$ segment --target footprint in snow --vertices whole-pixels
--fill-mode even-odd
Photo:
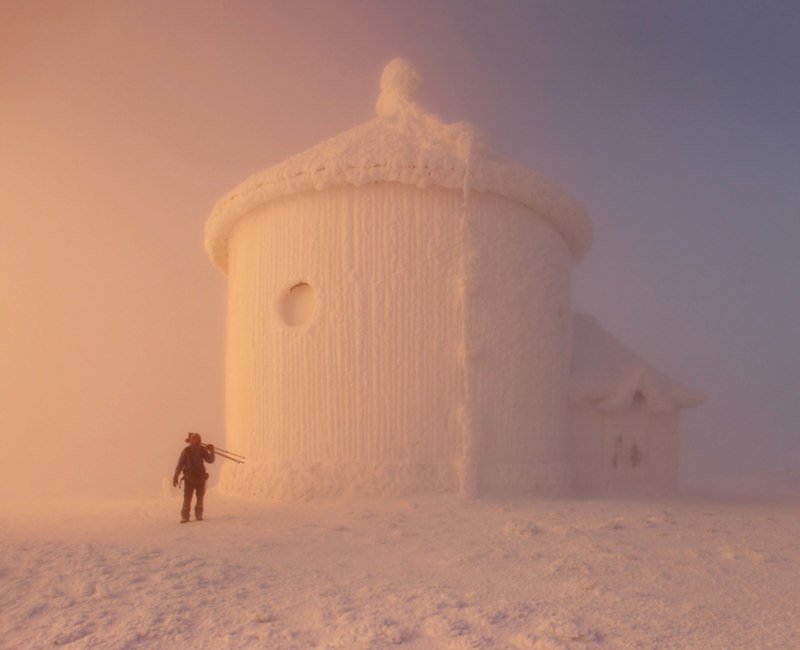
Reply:
[[[540,534],[545,531],[532,521],[522,520],[509,520],[504,525],[502,531],[507,538],[529,537]]]

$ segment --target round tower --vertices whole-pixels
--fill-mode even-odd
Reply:
[[[248,456],[248,464],[223,467],[221,485],[226,491],[279,498],[298,498],[345,493],[380,494],[445,491],[465,493],[558,493],[568,485],[567,418],[570,357],[570,270],[591,244],[591,227],[583,207],[533,171],[494,157],[474,127],[464,123],[445,125],[414,102],[418,75],[404,60],[396,59],[385,66],[375,118],[252,177],[219,201],[206,225],[206,246],[211,259],[228,277],[226,376],[226,423],[228,444]]]

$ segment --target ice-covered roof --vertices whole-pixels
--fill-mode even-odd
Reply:
[[[227,268],[227,237],[236,222],[251,211],[279,197],[345,185],[359,186],[376,182],[397,182],[423,188],[430,185],[465,191],[493,192],[522,203],[551,223],[562,235],[575,262],[583,257],[591,244],[592,234],[591,224],[583,206],[564,192],[560,187],[524,166],[500,159],[491,154],[476,127],[464,122],[445,124],[414,102],[414,92],[420,82],[416,71],[404,59],[393,59],[384,69],[380,83],[381,92],[376,105],[376,116],[368,121],[250,177],[218,202],[206,224],[205,245],[211,260],[224,272]]]
[[[636,399],[641,399],[650,410],[660,412],[697,406],[705,400],[705,395],[687,387],[650,366],[605,330],[590,316],[583,314],[573,314],[573,353],[570,396],[572,402],[588,402],[598,409],[605,411],[619,411],[630,407]]]

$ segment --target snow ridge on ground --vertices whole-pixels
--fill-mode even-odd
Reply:
[[[791,647],[800,632],[800,550],[800,510],[797,503],[726,503],[722,501],[464,501],[444,496],[402,500],[346,500],[275,506],[211,493],[207,497],[207,521],[178,525],[178,498],[139,501],[6,507],[0,521],[0,648],[44,647],[343,648],[450,648]]]

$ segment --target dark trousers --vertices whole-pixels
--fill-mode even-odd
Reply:
[[[203,513],[203,503],[206,487],[206,480],[195,482],[188,479],[184,479],[184,498],[181,513],[182,519],[188,519],[190,512],[193,493],[196,494],[195,513],[196,518],[202,517]]]

